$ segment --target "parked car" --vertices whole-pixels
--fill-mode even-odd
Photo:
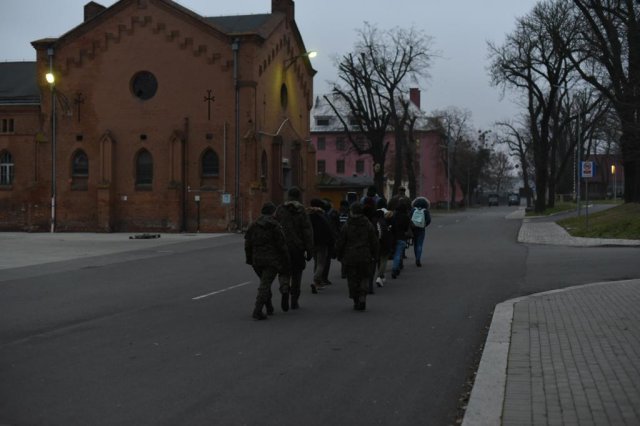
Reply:
[[[488,197],[488,206],[493,206],[491,205],[498,206],[499,204],[499,198],[498,194],[489,194]]]
[[[508,204],[509,206],[516,205],[520,205],[520,198],[518,194],[513,193],[508,195]]]

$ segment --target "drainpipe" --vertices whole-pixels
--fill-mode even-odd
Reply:
[[[237,230],[242,231],[242,221],[239,215],[240,180],[240,131],[239,127],[240,123],[240,105],[239,92],[238,69],[238,53],[240,45],[240,41],[236,38],[232,43],[233,59],[233,75],[235,94],[235,185],[234,208],[234,217],[236,224]]]
[[[181,232],[187,232],[187,204],[188,190],[189,188],[187,180],[188,178],[188,173],[187,169],[188,165],[187,154],[187,145],[189,133],[189,118],[185,116],[184,121],[184,134],[182,142],[182,179],[183,184],[182,197],[182,219]]]

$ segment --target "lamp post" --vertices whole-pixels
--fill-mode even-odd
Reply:
[[[51,174],[51,207],[50,230],[51,233],[55,232],[56,224],[56,100],[55,77],[53,73],[53,48],[48,48],[49,64],[49,71],[46,75],[46,81],[49,83],[51,92]]]
[[[450,145],[451,141],[450,136],[450,124],[448,119],[447,121],[447,176],[447,210],[450,211],[451,195],[451,187],[450,166]]]
[[[612,164],[611,167],[611,172],[613,179],[614,183],[613,188],[613,197],[614,203],[616,202],[617,184],[616,168],[615,164]]]
[[[235,96],[235,109],[234,113],[235,117],[235,183],[234,206],[234,218],[237,231],[242,231],[242,226],[240,216],[239,202],[240,194],[240,128],[240,89],[238,75],[238,55],[240,47],[240,43],[239,39],[235,39],[231,46],[233,54],[233,77]]]

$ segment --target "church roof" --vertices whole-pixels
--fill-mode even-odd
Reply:
[[[249,15],[223,16],[210,17],[206,17],[203,19],[223,32],[230,35],[253,33],[258,32],[269,20],[272,16],[272,14],[253,14]]]
[[[40,92],[37,84],[36,71],[36,62],[0,62],[0,104],[8,105],[27,104],[39,104],[40,100]]]

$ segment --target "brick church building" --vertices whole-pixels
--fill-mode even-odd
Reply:
[[[120,0],[108,8],[93,2],[84,5],[84,21],[58,38],[33,41],[37,61],[0,63],[0,229],[38,231],[90,231],[213,232],[243,228],[256,219],[263,201],[281,202],[288,187],[296,185],[306,190],[306,199],[315,181],[315,148],[310,144],[309,114],[313,101],[313,70],[294,18],[293,0],[272,0],[272,13],[222,17],[202,17],[170,0]],[[44,77],[50,72],[54,78],[50,83]]]

